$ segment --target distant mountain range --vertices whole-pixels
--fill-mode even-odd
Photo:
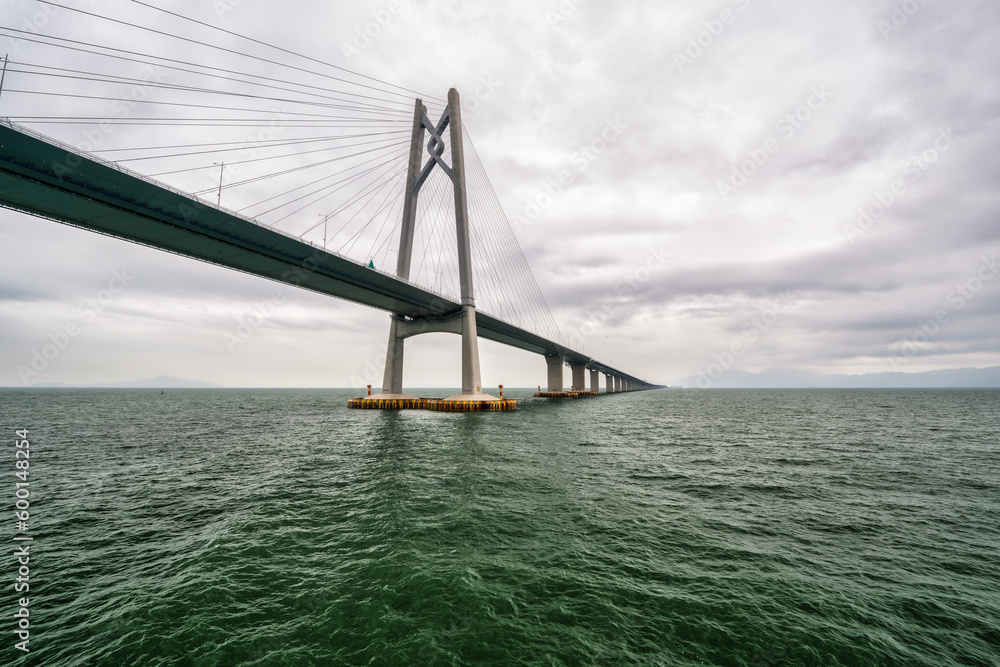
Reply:
[[[1000,366],[984,368],[967,368],[908,373],[897,372],[868,373],[860,375],[849,375],[837,374],[827,375],[780,369],[770,369],[758,374],[740,370],[727,370],[720,378],[711,382],[711,388],[1000,388]],[[682,378],[681,384],[685,387],[706,387],[704,378],[699,385],[699,376]]]
[[[76,385],[61,383],[40,383],[32,385],[33,388],[158,388],[162,389],[171,388],[219,388],[221,386],[202,381],[191,381],[169,376],[160,376],[155,378],[106,383],[99,383]]]

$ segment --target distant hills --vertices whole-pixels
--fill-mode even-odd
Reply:
[[[32,385],[33,388],[157,388],[161,389],[172,388],[222,388],[218,385],[202,381],[191,381],[169,376],[160,376],[155,378],[106,383],[99,383],[76,385],[61,383],[40,383]]]
[[[727,370],[720,378],[711,382],[711,388],[1000,388],[1000,366],[983,368],[967,368],[908,373],[898,372],[869,373],[858,375],[832,374],[828,375],[779,369],[770,369],[758,374],[740,370]],[[705,380],[698,384],[699,376],[682,378],[681,384],[685,387],[696,387],[705,385]]]

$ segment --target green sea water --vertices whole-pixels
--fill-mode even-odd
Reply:
[[[0,663],[14,665],[546,665],[1000,665],[1000,391],[666,390],[568,400],[532,399],[529,391],[504,391],[523,402],[516,413],[350,412],[340,390],[0,390],[5,554],[0,560]],[[15,535],[30,535],[30,653],[16,650]],[[15,529],[15,429],[30,430],[30,519],[27,534]]]

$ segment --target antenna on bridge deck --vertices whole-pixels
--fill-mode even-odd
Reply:
[[[5,78],[6,71],[9,58],[9,54],[5,54],[3,68],[2,73],[0,73],[0,96],[2,96],[3,87],[3,83]]]
[[[220,166],[220,176],[218,192],[217,206],[221,208],[221,193],[223,182],[224,167],[225,163],[223,161]]]
[[[327,226],[328,220],[330,213],[325,214],[319,214],[324,216],[323,225],[324,225],[323,230],[323,247],[325,251],[327,244]]]

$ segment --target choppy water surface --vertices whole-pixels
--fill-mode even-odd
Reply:
[[[31,429],[32,546],[30,655],[14,650],[14,617],[0,614],[1,663],[44,665],[1000,665],[1000,391],[659,391],[567,401],[531,399],[529,392],[508,392],[525,401],[516,413],[476,414],[347,411],[345,391],[141,390],[1,390],[8,541],[13,535],[13,430]],[[16,563],[0,558],[0,581],[14,581]],[[16,595],[6,583],[4,607],[13,613]]]

